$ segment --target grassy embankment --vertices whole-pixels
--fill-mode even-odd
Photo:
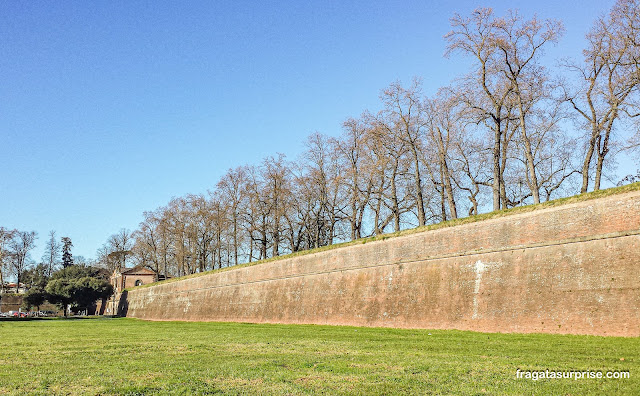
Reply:
[[[147,322],[128,318],[63,320],[0,321],[0,394],[35,395],[77,394],[293,394],[560,394],[564,395],[605,394],[637,394],[640,389],[640,338],[631,338],[530,334],[492,334],[456,331],[367,328],[302,325],[260,325],[229,323]],[[518,370],[630,370],[631,379],[532,380],[515,378]]]
[[[192,274],[159,282],[138,286],[138,288],[143,288],[153,286],[159,283],[167,283],[174,282],[189,278],[197,277],[217,272],[230,270],[264,263],[279,260],[325,251],[358,244],[365,244],[371,242],[443,228],[450,227],[518,214],[585,201],[636,191],[640,191],[640,181],[632,184],[576,195],[536,204],[516,207],[508,209],[475,215],[410,229],[368,237],[321,247],[314,249],[301,251],[234,266],[197,273]]]

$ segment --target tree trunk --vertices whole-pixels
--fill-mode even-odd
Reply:
[[[233,234],[234,254],[234,265],[238,265],[238,242],[237,233],[238,235],[237,226],[237,214],[236,209],[234,209],[233,228]]]
[[[443,141],[442,134],[439,127],[437,131],[438,133],[437,137],[438,139],[438,148],[442,172],[442,179],[443,185],[445,190],[451,218],[453,219],[457,219],[457,210],[455,200],[453,194],[453,188],[451,182],[451,176],[448,165],[446,157],[446,152]]]
[[[352,199],[351,210],[352,208],[351,217],[350,215],[351,231],[351,240],[353,240],[357,239],[356,232],[357,234],[357,207],[354,194]],[[353,193],[355,194],[355,191]]]
[[[493,184],[492,188],[493,192],[493,211],[497,211],[501,209],[501,166],[500,162],[501,152],[501,137],[500,124],[496,122],[494,133],[493,161]]]
[[[540,203],[539,187],[535,170],[535,163],[530,140],[529,140],[526,132],[525,119],[523,112],[523,106],[521,102],[519,103],[520,117],[520,126],[522,139],[525,147],[525,156],[527,168],[528,176],[528,180],[529,186],[533,196],[534,204]]]
[[[592,133],[592,137],[589,142],[589,146],[583,162],[582,171],[582,182],[581,193],[585,193],[588,191],[589,177],[589,170],[595,149],[597,137],[599,136],[594,125]]]
[[[414,156],[414,162],[415,170],[414,175],[417,200],[418,218],[418,225],[423,227],[426,223],[426,218],[424,206],[424,202],[422,188],[421,177],[419,167],[419,159],[418,154],[414,145],[412,145],[412,148]]]
[[[396,178],[396,170],[395,168],[391,178],[392,207],[392,211],[394,216],[394,231],[400,231],[400,217],[398,199],[397,195]]]
[[[600,186],[604,162],[605,158],[609,151],[609,140],[613,126],[613,122],[617,117],[617,110],[614,109],[612,117],[608,121],[603,140],[598,139],[597,149],[597,156],[596,171],[594,189],[596,191],[600,189]]]

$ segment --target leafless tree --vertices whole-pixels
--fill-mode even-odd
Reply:
[[[245,190],[247,194],[247,204],[245,212],[243,213],[244,219],[243,223],[246,225],[249,238],[249,262],[253,261],[254,258],[261,259],[267,258],[267,253],[269,241],[269,223],[271,207],[268,201],[264,198],[263,193],[266,187],[259,170],[257,166],[249,166],[247,169],[247,177]],[[254,245],[257,249],[257,257],[254,251]]]
[[[272,256],[279,256],[282,239],[284,214],[288,204],[288,199],[290,195],[290,188],[289,184],[290,176],[290,168],[283,154],[278,154],[278,157],[269,157],[264,160],[261,166],[260,173],[263,183],[263,189],[260,194],[262,201],[266,203],[267,209],[272,252]]]
[[[450,217],[454,219],[458,217],[454,190],[455,184],[454,170],[452,166],[455,143],[460,148],[461,131],[463,127],[459,112],[456,108],[458,101],[450,89],[441,89],[434,99],[426,100],[425,106],[427,115],[427,133],[425,143],[427,156],[424,157],[425,163],[435,187],[441,191],[443,199],[441,201],[443,207],[441,216],[442,220],[448,220],[444,208],[446,199]]]
[[[9,256],[10,256],[12,272],[16,275],[18,288],[22,279],[22,275],[29,265],[29,254],[32,249],[35,248],[35,241],[37,237],[37,233],[34,231],[29,232],[23,231],[17,231],[9,242]]]
[[[158,274],[169,274],[170,254],[171,239],[169,238],[165,216],[162,210],[156,210],[155,212],[143,212],[144,220],[140,223],[139,228],[133,234],[135,241],[133,248],[133,253],[140,265],[146,266],[151,268]]]
[[[110,236],[107,241],[105,248],[109,264],[109,270],[126,268],[128,261],[132,256],[132,250],[134,242],[133,236],[130,230],[123,228],[117,233]]]
[[[4,276],[9,269],[11,268],[10,263],[10,246],[17,231],[18,230],[10,230],[0,226],[0,292],[4,292],[5,285]]]
[[[527,197],[532,197],[535,204],[540,202],[540,184],[535,165],[540,163],[540,158],[536,158],[534,135],[538,135],[530,118],[542,104],[548,104],[548,73],[544,67],[540,66],[539,59],[545,46],[557,42],[563,31],[562,23],[553,20],[525,19],[516,11],[510,11],[506,17],[496,17],[491,9],[477,9],[469,19],[456,15],[451,21],[453,29],[446,37],[448,41],[448,54],[457,51],[473,57],[475,62],[473,72],[464,78],[462,93],[470,91],[461,97],[473,119],[479,124],[484,123],[491,130],[493,137],[492,161],[493,165],[493,210],[500,209],[524,202]],[[522,177],[519,170],[508,168],[510,163],[517,164],[521,159],[524,169]],[[518,181],[507,188],[505,184],[505,174]],[[530,191],[525,194],[520,186],[526,184]],[[515,140],[517,130],[519,140]],[[517,154],[511,151],[519,149]]]
[[[242,213],[247,203],[247,193],[246,189],[247,177],[247,172],[246,167],[242,166],[234,169],[230,169],[221,179],[217,185],[217,189],[221,197],[229,206],[229,224],[231,224],[231,231],[233,258],[233,264],[236,265],[239,263],[239,253],[243,240],[241,231],[242,227]]]
[[[410,211],[415,195],[411,188],[409,179],[410,171],[409,150],[400,135],[400,130],[386,128],[393,123],[383,110],[372,119],[370,132],[367,141],[367,168],[372,174],[374,185],[370,207],[374,214],[374,234],[382,234],[387,226],[393,222],[393,231],[399,231],[403,223],[403,215]]]
[[[46,275],[47,277],[51,276],[57,265],[60,261],[61,249],[61,245],[58,241],[56,236],[56,232],[52,230],[49,233],[49,240],[48,240],[42,257],[42,261],[46,266],[47,270]]]
[[[615,128],[622,116],[638,116],[632,98],[637,94],[640,81],[640,2],[636,0],[617,0],[609,15],[598,18],[586,37],[588,42],[587,47],[584,51],[584,60],[583,64],[567,62],[566,66],[578,76],[580,87],[576,92],[566,88],[565,97],[582,120],[587,139],[586,148],[582,163],[582,193],[587,192],[589,188],[591,170],[595,168],[594,190],[599,190],[605,161],[612,147]]]
[[[515,103],[520,133],[520,139],[525,160],[527,181],[535,204],[540,202],[538,177],[536,171],[531,126],[528,121],[530,112],[544,99],[547,92],[546,84],[548,79],[546,69],[539,64],[538,60],[545,46],[550,43],[557,43],[563,32],[563,26],[559,21],[551,20],[539,20],[535,17],[525,21],[517,11],[510,11],[506,17],[493,19],[493,23],[496,27],[494,36],[490,38],[499,49],[502,59],[501,70],[512,90],[512,99]]]
[[[501,162],[505,160],[503,153],[508,121],[512,116],[510,98],[513,92],[513,86],[502,75],[502,61],[499,50],[495,44],[494,38],[497,33],[497,28],[492,10],[488,8],[481,8],[474,11],[471,17],[466,18],[456,14],[451,20],[452,30],[445,37],[448,42],[446,55],[456,52],[461,52],[473,58],[474,63],[472,72],[463,78],[460,98],[468,108],[470,114],[478,124],[485,123],[491,132],[492,138],[492,174],[493,210],[498,210],[506,206],[504,199],[504,188],[503,169]]]
[[[343,204],[344,186],[339,155],[338,142],[334,139],[314,132],[308,139],[306,143],[306,149],[302,156],[304,165],[302,169],[306,177],[297,179],[307,187],[305,191],[308,196],[312,209],[307,219],[308,224],[306,228],[312,247],[317,247],[332,244],[337,235],[337,225],[341,218],[340,213],[344,212]]]
[[[366,171],[366,140],[371,127],[367,121],[367,117],[364,115],[357,119],[351,118],[342,123],[344,132],[338,143],[337,149],[342,161],[342,172],[346,188],[347,204],[344,209],[349,222],[352,240],[361,238],[363,234],[363,223],[374,185],[371,173]]]
[[[415,77],[410,86],[406,89],[398,82],[393,83],[382,92],[381,97],[383,109],[376,119],[379,128],[389,137],[393,139],[387,146],[390,153],[395,153],[394,158],[398,158],[406,152],[407,159],[410,163],[413,179],[412,192],[415,198],[415,204],[417,211],[418,225],[422,226],[426,224],[425,204],[421,163],[421,153],[424,149],[422,144],[426,131],[426,125],[427,121],[422,96],[421,81]],[[399,216],[396,216],[396,229],[398,229]],[[394,146],[399,149],[390,148]],[[399,210],[394,207],[395,212]]]

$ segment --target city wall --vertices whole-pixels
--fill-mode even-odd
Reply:
[[[439,329],[455,329],[494,332],[533,332],[628,336],[640,336],[640,190],[451,227],[417,233],[249,266],[125,291],[117,303],[120,315],[151,320],[225,321],[264,323],[318,324]]]
[[[22,309],[23,299],[23,294],[14,294],[9,293],[5,294],[0,294],[0,313],[12,311],[27,311],[24,309]],[[39,307],[41,311],[50,311],[57,312],[59,311],[58,307],[50,303],[46,302]],[[31,309],[35,310],[36,306]]]

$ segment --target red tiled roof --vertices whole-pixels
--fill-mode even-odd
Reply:
[[[137,275],[153,275],[157,274],[154,271],[147,268],[141,267],[135,267],[131,268],[122,268],[120,271],[121,274],[132,275],[136,274]]]

